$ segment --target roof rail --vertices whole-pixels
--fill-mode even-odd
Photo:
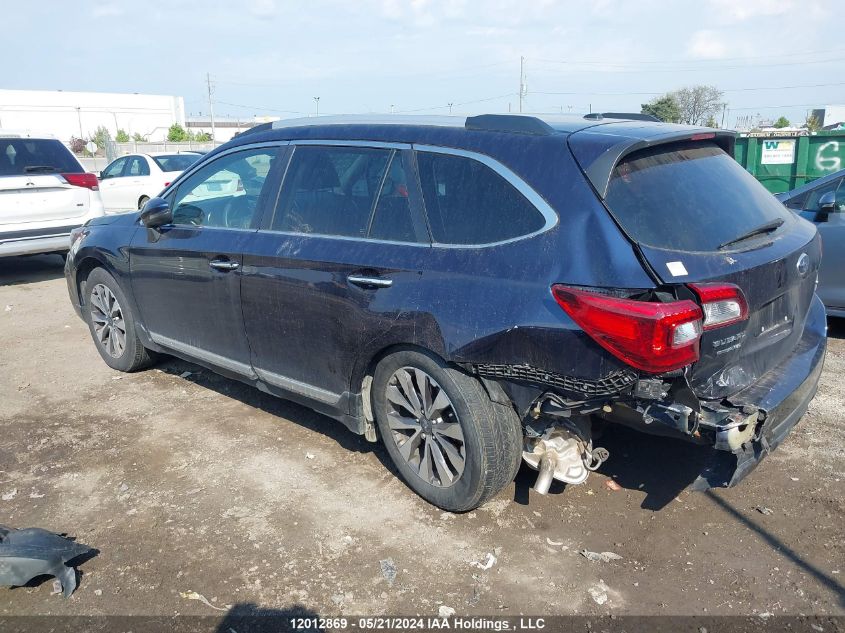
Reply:
[[[469,130],[476,130],[506,132],[540,135],[550,135],[556,131],[549,124],[534,116],[507,114],[485,114],[466,118],[465,128]]]
[[[660,120],[652,115],[643,113],[604,112],[606,113],[591,113],[586,115],[582,118],[589,120],[600,120],[607,118],[629,120],[637,120],[655,122],[661,122]]]

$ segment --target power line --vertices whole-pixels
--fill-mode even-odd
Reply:
[[[544,95],[568,95],[573,96],[584,95],[607,96],[651,96],[664,94],[669,91],[643,92],[561,92],[539,91],[532,91],[531,94]],[[721,92],[740,92],[770,90],[779,90],[822,87],[837,86],[845,85],[845,82],[836,82],[834,83],[812,84],[807,84],[787,86],[771,86],[740,88],[722,89]]]
[[[457,103],[449,103],[442,105],[420,108],[396,111],[396,113],[411,113],[441,109],[447,109],[451,106],[456,107],[478,103],[487,102],[509,97],[517,96],[517,93],[510,92],[501,95],[468,101]]]
[[[843,61],[845,57],[813,60],[772,64],[763,64],[732,66],[686,67],[669,67],[650,69],[639,68],[635,65],[606,62],[597,64],[605,68],[571,68],[572,64],[578,66],[579,62],[559,60],[548,60],[538,59],[534,60],[542,63],[567,64],[567,72],[620,72],[631,73],[702,72],[718,70],[733,70],[740,69],[745,70],[763,68],[802,66],[817,64],[824,64]]]
[[[839,48],[820,51],[808,51],[767,55],[728,57],[713,59],[685,60],[627,60],[631,64],[659,64],[664,65],[674,63],[678,64],[697,63],[716,63],[728,61],[738,61],[756,59],[766,59],[793,58],[797,56],[812,55],[827,55],[845,52],[844,48]],[[543,61],[553,63],[598,64],[604,64],[608,63],[608,59],[598,60],[557,60],[538,58],[534,58],[534,61]]]

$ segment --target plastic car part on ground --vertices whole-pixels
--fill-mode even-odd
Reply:
[[[77,586],[76,569],[72,566],[67,566],[68,562],[95,550],[91,547],[74,541],[61,535],[39,528],[16,529],[0,525],[0,586],[23,586],[35,577],[46,575],[55,576],[61,583],[64,596],[69,598]]]

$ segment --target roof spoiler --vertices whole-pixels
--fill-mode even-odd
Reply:
[[[677,129],[643,138],[618,136],[606,133],[598,134],[591,133],[594,128],[588,128],[571,135],[568,140],[570,148],[584,173],[602,200],[606,197],[609,182],[614,169],[623,158],[634,152],[665,144],[704,141],[715,143],[733,158],[736,134],[731,131],[708,128],[693,128],[682,131]],[[582,143],[589,138],[588,145]],[[650,128],[656,131],[660,128]]]

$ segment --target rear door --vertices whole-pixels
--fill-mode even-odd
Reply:
[[[279,144],[263,144],[229,151],[204,164],[185,179],[169,197],[173,211],[173,223],[156,230],[143,230],[135,233],[130,248],[130,266],[133,290],[145,326],[156,343],[192,358],[239,375],[251,376],[250,352],[246,337],[240,300],[243,255],[270,200],[275,200],[279,175],[272,169],[280,149]],[[213,195],[209,193],[208,183],[227,179],[235,182]]]
[[[845,178],[840,178],[814,189],[806,194],[800,207],[802,216],[811,221],[816,225],[822,240],[824,254],[819,276],[818,294],[827,307],[837,311],[845,311]],[[830,212],[820,212],[819,201],[822,195],[828,192],[835,192],[835,209]]]
[[[70,185],[61,174],[81,174],[84,170],[68,149],[55,139],[0,138],[0,226],[18,224],[61,221],[66,220],[73,224],[72,220],[83,217],[88,213],[90,204],[90,193],[88,189]]]
[[[699,395],[706,398],[722,398],[752,383],[786,357],[799,341],[813,296],[820,256],[820,244],[814,227],[785,208],[721,148],[706,140],[692,140],[647,148],[623,157],[612,170],[604,202],[625,233],[637,245],[655,277],[665,284],[684,284],[692,282],[726,282],[739,286],[749,305],[749,319],[736,324],[705,331],[701,340],[701,358],[690,373],[690,382]]]
[[[415,306],[420,274],[430,249],[409,162],[413,159],[408,146],[375,143],[359,146],[299,143],[293,150],[275,212],[251,242],[243,258],[242,305],[256,373],[264,382],[331,410],[342,408],[355,363],[366,349],[380,345],[395,332],[410,326],[396,306]]]

